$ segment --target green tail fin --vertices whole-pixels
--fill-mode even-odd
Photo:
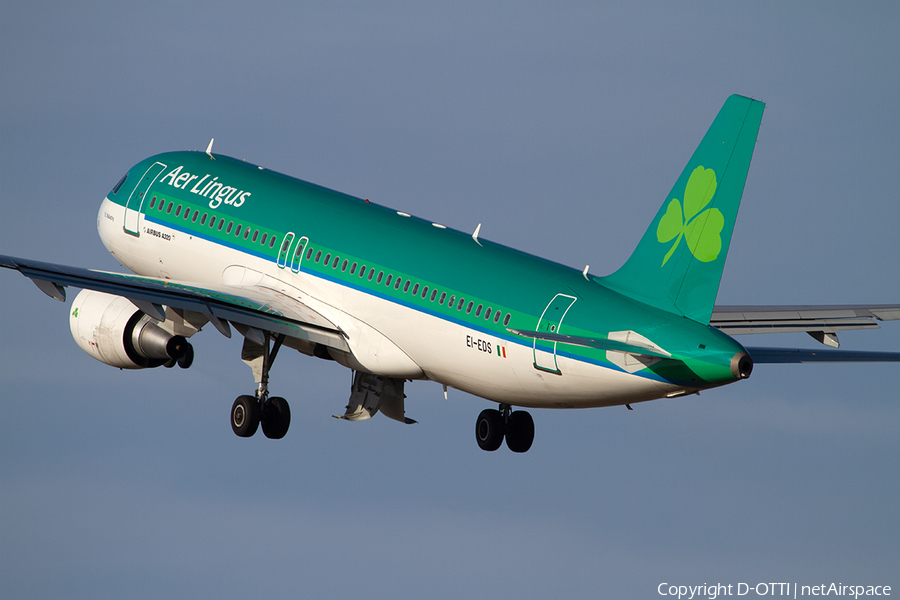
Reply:
[[[728,98],[675,184],[661,208],[628,261],[612,275],[597,279],[602,285],[647,304],[707,324],[710,320],[764,108],[764,103],[736,95]]]

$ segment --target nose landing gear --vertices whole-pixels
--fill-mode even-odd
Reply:
[[[512,451],[518,453],[523,453],[529,450],[532,445],[534,437],[534,423],[530,413],[523,411],[511,411],[510,405],[501,404],[499,410],[491,409],[484,409],[477,418],[475,431],[477,443],[482,450],[489,451],[495,451],[500,447],[505,437],[508,448]]]

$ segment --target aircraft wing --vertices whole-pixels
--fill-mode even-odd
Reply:
[[[710,325],[730,335],[790,332],[806,332],[819,342],[836,349],[839,345],[836,333],[843,330],[851,330],[879,328],[877,321],[900,320],[900,305],[800,305],[796,306],[715,306]]]
[[[47,295],[61,301],[66,299],[64,287],[69,286],[94,290],[125,297],[146,313],[160,320],[164,319],[163,306],[202,314],[223,334],[230,337],[228,321],[243,329],[250,328],[277,333],[347,351],[349,347],[344,333],[326,318],[294,298],[268,284],[264,274],[237,266],[226,269],[225,284],[216,287],[124,274],[98,271],[0,255],[0,266],[17,270],[30,279]]]

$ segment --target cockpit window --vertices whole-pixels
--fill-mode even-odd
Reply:
[[[112,191],[112,194],[116,195],[126,180],[128,176],[127,172],[119,181],[115,186]]]

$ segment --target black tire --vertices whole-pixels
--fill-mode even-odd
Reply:
[[[289,429],[291,417],[289,405],[285,399],[280,397],[273,397],[268,399],[264,406],[262,420],[262,429],[265,436],[270,439],[280,439],[284,437]]]
[[[259,403],[255,397],[246,395],[242,395],[237,398],[233,404],[231,412],[231,423],[234,433],[240,437],[252,437],[256,432],[260,423],[260,416]]]
[[[514,452],[519,453],[527,452],[531,448],[534,437],[534,424],[532,416],[527,411],[514,411],[509,415],[506,437],[506,442],[509,449]]]
[[[502,415],[499,410],[491,409],[485,409],[479,415],[476,421],[476,426],[475,430],[477,443],[482,450],[489,451],[495,451],[501,446],[504,436],[504,423]]]

